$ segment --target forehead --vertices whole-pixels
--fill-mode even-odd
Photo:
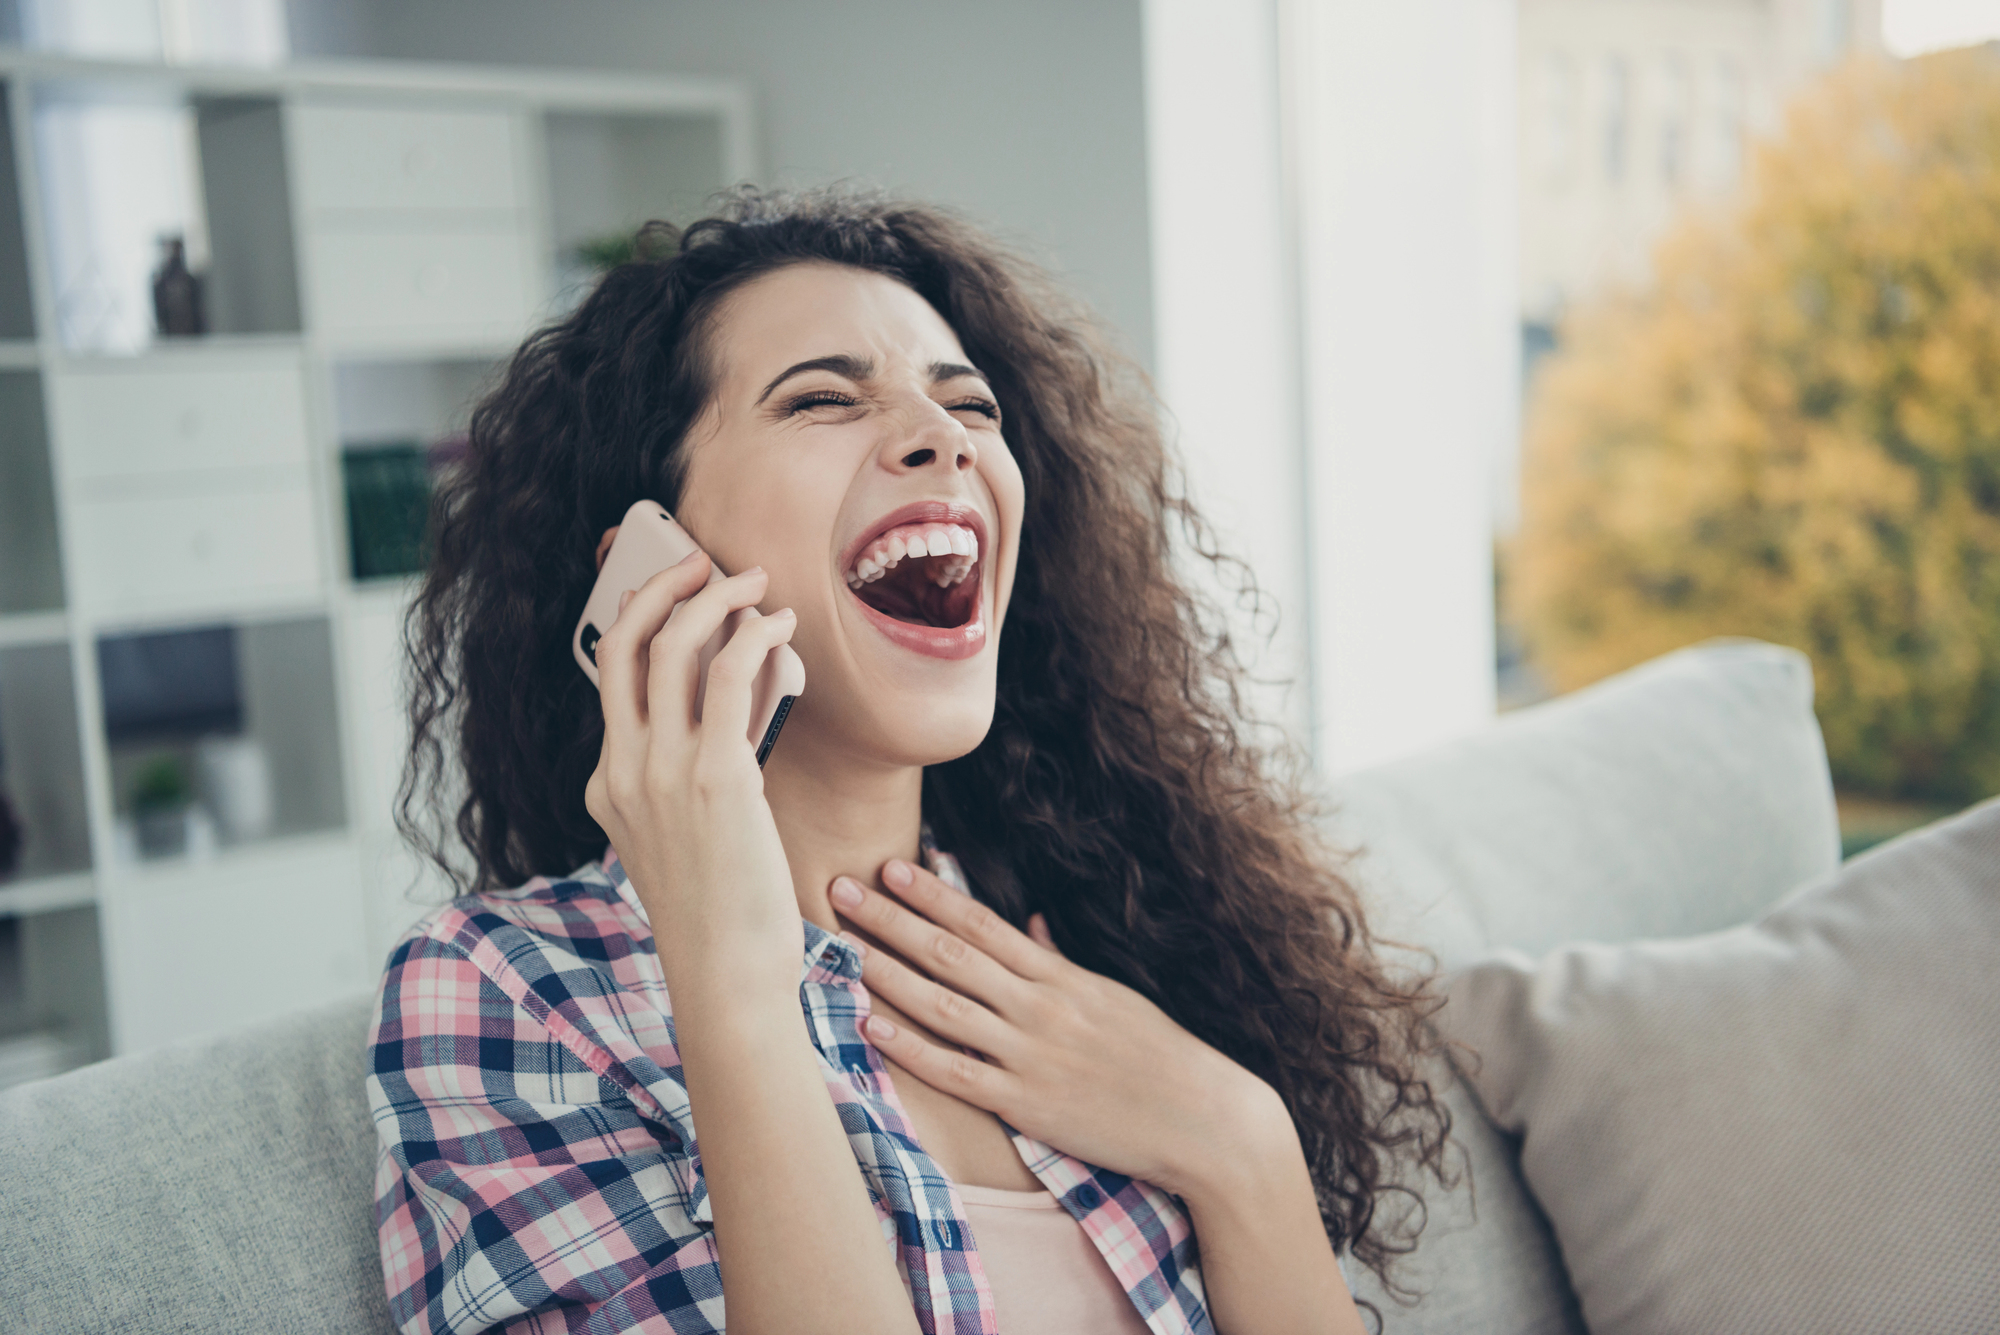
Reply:
[[[714,331],[722,378],[768,375],[800,360],[836,354],[855,354],[885,365],[906,359],[924,366],[939,360],[966,360],[958,340],[946,321],[920,296],[896,279],[880,274],[828,263],[796,264],[761,276],[730,295],[717,310]]]

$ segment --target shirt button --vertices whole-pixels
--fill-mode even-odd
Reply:
[[[1101,1195],[1093,1185],[1085,1184],[1078,1187],[1073,1194],[1073,1198],[1078,1208],[1086,1212],[1093,1210],[1101,1203]]]

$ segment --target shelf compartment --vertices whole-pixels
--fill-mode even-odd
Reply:
[[[628,240],[646,221],[667,220],[683,226],[705,213],[708,198],[731,183],[727,173],[724,128],[719,116],[698,114],[666,115],[553,113],[547,117],[545,135],[557,288],[567,302],[577,300],[594,280],[599,268],[582,253]]]
[[[32,340],[36,333],[28,265],[8,84],[0,81],[0,340]]]
[[[0,647],[0,780],[20,832],[18,854],[10,868],[0,863],[0,885],[88,871],[92,865],[85,784],[69,645],[62,643]]]
[[[362,445],[407,440],[430,443],[464,434],[475,402],[496,383],[505,363],[494,358],[346,360],[334,367],[334,407],[338,436],[345,445]]]
[[[203,860],[231,849],[343,828],[346,816],[330,634],[324,617],[211,626],[99,638],[96,648],[120,862]]]
[[[406,701],[402,629],[411,598],[408,591],[379,586],[350,601],[343,651],[349,667],[350,732],[360,741],[356,791],[359,804],[354,823],[358,829],[396,841],[393,808],[409,751],[410,737]]]
[[[0,920],[0,1087],[48,1077],[110,1055],[108,1020],[103,988],[103,963],[96,910],[88,905]]]
[[[212,256],[206,295],[213,334],[297,334],[302,328],[281,104],[273,98],[199,98],[193,104],[200,159],[203,198]]]
[[[40,377],[34,371],[0,371],[0,614],[60,610],[65,605],[47,422]]]
[[[500,371],[496,361],[345,362],[336,366],[334,380],[335,417],[342,444],[341,462],[349,571],[357,582],[403,577],[421,571],[430,497],[437,472],[460,455],[471,408]]]
[[[167,84],[122,84],[83,79],[42,82],[35,87],[34,129],[59,341],[67,350],[132,354],[159,342],[193,341],[201,335],[298,333],[300,325],[280,104],[274,97],[191,98]],[[162,333],[155,304],[155,280],[164,257],[162,237],[181,238],[187,270],[197,278],[198,291],[185,303],[201,310],[193,327]]]

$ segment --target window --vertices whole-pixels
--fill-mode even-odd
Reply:
[[[1545,181],[1556,183],[1566,180],[1571,172],[1575,153],[1577,78],[1574,61],[1564,52],[1549,52],[1542,58],[1540,75],[1541,169]]]
[[[1849,45],[1852,26],[1852,0],[1822,0],[1820,11],[1821,26],[1820,41],[1822,62],[1830,63],[1839,59],[1846,51]]]
[[[1631,82],[1628,62],[1621,55],[1607,58],[1604,70],[1602,134],[1602,159],[1605,178],[1611,183],[1621,183],[1625,175],[1630,114]]]
[[[1663,61],[1660,72],[1659,168],[1663,184],[1670,190],[1680,188],[1687,174],[1689,129],[1692,118],[1692,82],[1686,60],[1680,55],[1670,55]]]
[[[1744,76],[1738,63],[1732,57],[1722,56],[1715,63],[1712,123],[1713,144],[1712,159],[1716,184],[1724,188],[1735,185],[1742,168],[1745,103]]]

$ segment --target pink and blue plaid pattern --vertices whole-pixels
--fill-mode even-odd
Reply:
[[[725,1330],[723,1295],[696,1133],[675,1045],[673,1018],[645,913],[611,854],[564,879],[464,897],[426,917],[392,952],[370,1040],[369,1096],[381,1146],[376,1185],[379,1240],[392,1315],[403,1332],[654,1332],[665,1335],[708,1335]],[[921,1328],[936,1335],[998,1335],[994,1305],[956,1189],[919,1144],[859,1027],[870,1005],[852,948],[809,923],[799,993],[826,1080],[875,1203],[886,1243],[896,1247]],[[1081,1223],[1155,1335],[1211,1335],[1189,1222],[1175,1198],[1148,1184],[1096,1169],[1016,1133],[1023,1162]],[[935,871],[963,886],[951,859],[926,851]]]

